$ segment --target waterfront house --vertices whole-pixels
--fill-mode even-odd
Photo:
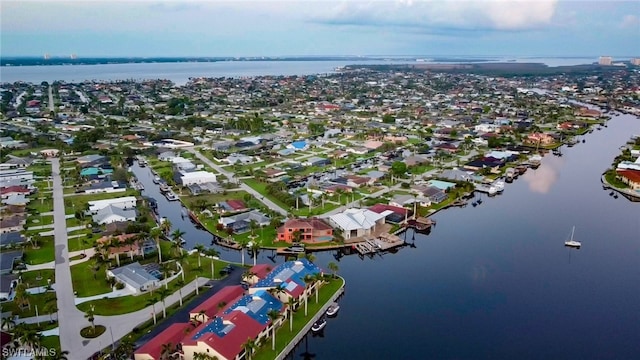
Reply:
[[[159,285],[159,279],[150,273],[139,263],[135,262],[121,267],[107,270],[107,277],[115,277],[120,282],[124,284],[126,288],[135,293],[145,292],[153,288],[157,288]]]
[[[270,218],[264,214],[257,210],[251,210],[251,211],[225,217],[221,217],[218,221],[226,228],[231,228],[234,233],[242,233],[250,230],[250,225],[251,221],[255,221],[258,226],[266,226],[270,224]]]
[[[277,237],[278,241],[283,241],[291,243],[295,241],[296,234],[299,234],[299,241],[306,243],[314,243],[331,241],[333,238],[333,228],[321,219],[315,218],[309,218],[307,219],[289,219],[284,225],[277,229]]]
[[[622,170],[618,169],[616,172],[618,178],[632,189],[640,192],[640,170]]]
[[[323,273],[321,269],[306,259],[302,258],[294,261],[289,261],[279,265],[262,277],[260,273],[256,273],[256,277],[260,279],[251,287],[248,290],[250,294],[261,291],[279,288],[283,289],[285,293],[280,293],[276,294],[281,302],[287,302],[290,297],[301,301],[306,296],[308,296],[315,285],[309,288],[305,281],[305,277]]]
[[[88,204],[89,207],[88,212],[90,214],[95,214],[101,209],[111,206],[117,207],[124,210],[131,209],[135,208],[137,200],[135,196],[128,196],[124,197],[109,199],[89,201]]]
[[[461,170],[457,168],[453,168],[453,169],[443,171],[438,177],[449,180],[456,181],[471,181],[471,176],[468,172]]]
[[[418,185],[412,187],[412,191],[417,194],[424,197],[429,199],[433,203],[439,203],[443,201],[448,197],[444,190],[438,188],[433,186],[426,186]]]
[[[553,144],[555,140],[554,137],[549,134],[545,133],[539,133],[535,132],[535,133],[528,134],[526,138],[526,142],[527,142],[534,145],[548,145]]]
[[[76,159],[76,161],[82,168],[91,167],[95,167],[101,165],[105,163],[108,163],[108,159],[104,156],[95,154],[91,154],[89,155],[83,156]]]
[[[369,210],[379,214],[387,214],[385,217],[385,222],[388,223],[397,224],[401,223],[413,215],[413,211],[410,210],[403,207],[394,206],[385,204],[377,204],[369,208]]]
[[[167,344],[171,344],[178,345],[184,337],[186,333],[192,329],[192,325],[188,323],[173,323],[153,338],[136,350],[134,354],[134,360],[159,360],[169,356],[180,356],[181,354],[179,349],[166,353],[166,348]]]
[[[206,171],[180,171],[179,174],[180,174],[177,182],[184,186],[188,186],[193,184],[216,183],[217,179],[216,175],[210,172]]]
[[[229,199],[231,200],[224,201],[219,203],[218,206],[219,210],[223,213],[228,212],[235,212],[244,211],[248,209],[244,201],[237,199]]]
[[[199,322],[206,322],[214,318],[217,313],[229,307],[239,298],[244,295],[244,289],[239,284],[234,286],[227,286],[221,289],[212,296],[191,310],[190,309],[189,318]]]
[[[431,205],[431,200],[427,198],[420,196],[416,196],[408,194],[397,194],[389,201],[389,205],[397,207],[402,207],[413,206],[416,202],[419,206],[426,207]]]
[[[136,209],[124,209],[119,207],[115,205],[109,205],[96,211],[92,216],[93,222],[101,225],[106,224],[117,222],[121,222],[134,221],[136,220],[137,213]]]
[[[375,231],[377,227],[385,224],[385,217],[391,212],[383,212],[382,215],[366,209],[351,208],[337,214],[332,215],[329,217],[331,225],[338,229],[342,232],[344,239],[349,239],[353,237],[358,237],[368,235]]]
[[[137,238],[139,234],[119,234],[121,235],[103,236],[96,240],[97,244],[110,245],[108,249],[109,251],[109,258],[114,258],[118,255],[122,255],[123,254],[130,257],[137,256],[143,256],[158,250],[153,240],[147,239],[143,241],[138,241]]]

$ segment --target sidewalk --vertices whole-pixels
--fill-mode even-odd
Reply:
[[[76,306],[82,303],[94,300],[102,299],[107,298],[115,298],[124,296],[135,295],[133,291],[126,288],[126,287],[120,290],[113,289],[112,292],[99,294],[97,295],[86,297],[76,297],[74,300]]]

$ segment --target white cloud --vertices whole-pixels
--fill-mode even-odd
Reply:
[[[625,15],[622,20],[619,26],[624,29],[630,29],[635,28],[636,30],[640,30],[640,19],[638,16],[632,15]]]
[[[488,30],[523,30],[536,29],[549,25],[554,15],[558,1],[554,0],[520,1],[512,0],[468,1],[446,0],[359,1],[343,1],[330,6],[326,6],[313,16],[317,21],[336,24],[355,25],[387,25],[411,27],[423,27],[428,29],[471,30],[477,29]]]

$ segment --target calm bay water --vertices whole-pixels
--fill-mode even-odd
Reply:
[[[355,255],[343,257],[337,264],[348,283],[338,318],[329,320],[323,337],[307,336],[308,353],[315,354],[317,359],[631,359],[640,358],[640,204],[610,197],[600,184],[600,176],[632,133],[640,133],[640,119],[627,115],[612,118],[607,128],[585,136],[586,142],[563,150],[564,157],[545,156],[541,168],[529,171],[507,187],[503,195],[492,198],[483,197],[484,202],[477,207],[447,209],[435,215],[438,224],[429,236],[407,232],[407,242],[415,241],[415,248],[405,247],[397,253],[361,259]],[[158,194],[149,170],[135,167],[134,171],[147,188],[144,192],[158,199],[162,214],[169,217],[175,227],[186,231],[187,248],[199,243],[208,244],[212,236],[193,227],[188,218],[182,218],[179,202],[170,203]],[[575,250],[562,246],[575,224],[575,239],[582,241],[583,249]],[[323,267],[335,260],[332,253],[317,253],[317,263]],[[239,252],[221,249],[223,258],[239,262]],[[304,341],[290,358],[305,357]],[[271,262],[268,251],[260,254],[257,262]]]
[[[79,82],[87,80],[110,81],[120,80],[163,79],[170,80],[179,85],[183,85],[192,77],[233,77],[267,75],[302,75],[326,73],[332,73],[336,67],[357,64],[389,64],[408,63],[404,61],[390,59],[386,61],[379,60],[347,61],[247,61],[174,63],[116,64],[89,65],[43,66],[24,66],[0,67],[0,82],[12,82],[21,81],[35,83],[46,81],[51,82],[56,80],[70,82]],[[594,62],[596,58],[500,58],[490,59],[497,62],[507,61],[543,63],[552,66],[587,64]]]
[[[318,359],[640,359],[640,204],[610,197],[601,187],[600,176],[619,152],[618,148],[633,134],[640,134],[640,119],[625,115],[612,118],[608,127],[585,137],[586,143],[563,149],[564,157],[545,156],[541,167],[508,184],[503,195],[485,199],[481,206],[449,209],[435,215],[438,225],[429,236],[407,232],[407,240],[415,243],[415,248],[405,247],[397,253],[362,260],[357,256],[345,256],[337,264],[348,283],[338,318],[328,320],[323,337],[310,337],[289,357],[296,359],[314,354]],[[195,76],[242,76],[276,74],[307,74],[331,72],[334,67],[347,64],[337,62],[232,62],[224,63],[140,64],[48,67],[1,68],[0,81],[66,81],[165,78],[180,84]],[[131,168],[146,187],[144,194],[157,198],[162,216],[168,217],[175,227],[184,231],[188,249],[197,243],[210,244],[211,234],[195,228],[183,213],[179,202],[169,202],[160,195],[149,170],[135,165]],[[584,244],[581,250],[566,249],[562,244],[570,235],[572,226],[576,226],[575,238]],[[335,260],[332,253],[317,253],[317,263],[323,267]],[[220,248],[224,259],[240,261],[239,252]],[[271,262],[271,252],[261,252],[258,262]],[[576,64],[588,62],[576,58]]]

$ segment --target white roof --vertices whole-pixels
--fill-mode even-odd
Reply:
[[[330,219],[341,228],[348,231],[350,230],[363,229],[369,229],[375,226],[376,222],[377,221],[386,217],[383,211],[382,215],[366,209],[361,209],[351,208],[353,209],[348,209],[341,213],[330,216]]]
[[[216,176],[213,173],[205,171],[194,171],[192,172],[186,172],[182,174],[182,178],[186,179],[191,178],[203,178],[209,177],[213,178],[215,181]]]
[[[90,211],[95,211],[106,207],[110,205],[116,205],[124,203],[128,203],[132,202],[134,205],[136,202],[136,197],[132,196],[127,196],[129,197],[124,197],[109,199],[90,201],[88,201]]]

